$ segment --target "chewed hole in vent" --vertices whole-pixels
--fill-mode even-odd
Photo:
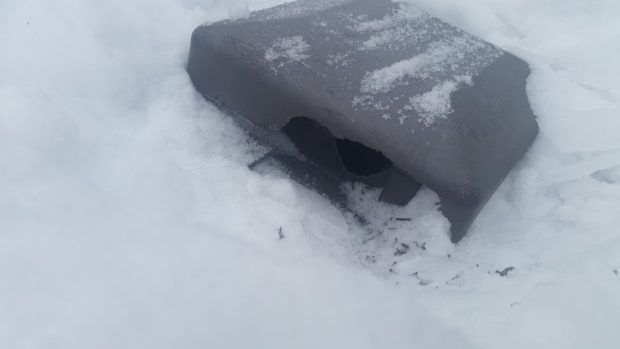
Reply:
[[[380,152],[364,145],[360,143],[344,139],[336,139],[336,144],[338,153],[346,170],[354,174],[362,176],[368,176],[383,172],[390,168],[392,166],[392,162]]]
[[[392,166],[392,162],[381,152],[354,141],[343,139],[335,138],[328,129],[317,122],[306,117],[297,117],[290,120],[282,129],[305,157],[328,170],[338,173],[344,170],[353,175],[366,177],[381,173],[388,170]]]

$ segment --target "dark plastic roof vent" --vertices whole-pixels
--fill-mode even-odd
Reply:
[[[369,148],[360,143],[345,139],[335,139],[339,156],[346,170],[354,174],[361,176],[368,176],[387,171],[392,166],[392,162],[379,151]]]
[[[534,140],[538,128],[525,91],[529,68],[524,62],[492,45],[447,24],[413,7],[388,0],[301,0],[254,13],[247,19],[225,21],[199,27],[193,33],[187,69],[195,86],[207,98],[228,111],[253,135],[270,143],[279,151],[279,159],[306,159],[338,179],[360,181],[383,188],[382,200],[404,206],[415,195],[421,183],[435,191],[440,197],[442,211],[452,224],[452,240],[456,242],[464,236],[481,209]]]

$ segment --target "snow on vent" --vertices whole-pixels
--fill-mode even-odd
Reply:
[[[387,93],[396,85],[400,83],[408,77],[415,77],[425,79],[431,74],[442,70],[443,68],[457,52],[454,47],[442,43],[433,47],[424,53],[413,57],[409,59],[397,62],[393,64],[370,73],[362,80],[362,92],[375,94],[380,93]]]
[[[414,110],[419,123],[423,126],[428,127],[440,119],[444,119],[453,111],[451,103],[451,94],[464,84],[472,85],[472,76],[503,54],[501,51],[490,45],[484,43],[467,34],[433,43],[423,52],[414,56],[367,73],[362,77],[360,91],[364,94],[353,98],[353,108],[372,109],[383,112],[382,117],[387,120],[396,115],[402,125],[410,116]],[[387,111],[391,108],[380,108],[380,101],[394,98],[389,94],[399,87],[414,84],[421,86],[427,86],[427,90],[418,92],[414,95],[409,95],[401,89],[399,98],[404,98],[408,103],[396,109]]]
[[[429,16],[415,7],[408,4],[400,4],[396,10],[380,19],[368,20],[361,18],[349,18],[353,23],[349,28],[353,30],[370,36],[359,45],[359,50],[374,50],[382,48],[393,49],[407,45],[411,38],[416,36],[419,30],[414,23],[423,23]],[[428,17],[423,19],[424,16]]]
[[[427,127],[433,124],[437,119],[444,118],[454,111],[451,102],[451,94],[456,91],[461,84],[471,85],[472,81],[470,77],[462,76],[452,80],[448,80],[434,86],[432,90],[420,95],[414,96],[410,98],[410,104],[404,108],[407,109],[415,109],[419,116],[422,123]]]
[[[265,21],[286,18],[293,18],[311,15],[311,14],[330,9],[353,1],[354,0],[318,0],[306,1],[302,0],[300,1],[296,1],[253,13],[247,21]]]
[[[287,63],[302,61],[310,57],[307,53],[309,51],[310,47],[302,36],[294,36],[292,37],[285,37],[276,39],[270,47],[265,52],[265,59],[270,62],[280,61],[279,66],[281,66]]]

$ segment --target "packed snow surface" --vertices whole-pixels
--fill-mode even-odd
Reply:
[[[366,225],[278,173],[260,175],[247,170],[247,164],[265,152],[195,91],[184,69],[192,29],[205,21],[247,17],[247,11],[279,4],[282,0],[108,0],[0,1],[0,348],[615,348],[620,347],[620,131],[620,3],[615,0],[582,1],[524,0],[410,0],[422,9],[495,44],[529,62],[533,72],[528,84],[528,94],[541,126],[540,138],[492,199],[465,240],[456,247],[449,243],[447,222],[436,209],[437,195],[425,189],[405,209],[377,204],[378,192],[352,184],[347,188],[352,209],[369,217]],[[444,97],[452,87],[448,82],[411,105],[447,108]],[[395,29],[375,23],[378,35],[397,35]],[[378,40],[361,49],[378,49],[385,41]],[[333,57],[333,64],[344,64],[346,57]],[[333,6],[336,1],[320,1],[320,6]]]

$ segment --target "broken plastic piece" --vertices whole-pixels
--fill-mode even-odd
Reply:
[[[457,242],[464,236],[481,209],[534,140],[538,129],[525,89],[530,70],[524,62],[492,45],[447,24],[413,7],[388,0],[302,0],[251,14],[248,18],[220,22],[199,27],[193,33],[187,69],[195,86],[207,98],[229,112],[253,135],[271,144],[285,156],[309,161],[342,180],[352,180],[383,188],[382,200],[401,205],[410,201],[422,184],[438,193],[443,214],[450,220],[452,241]]]

